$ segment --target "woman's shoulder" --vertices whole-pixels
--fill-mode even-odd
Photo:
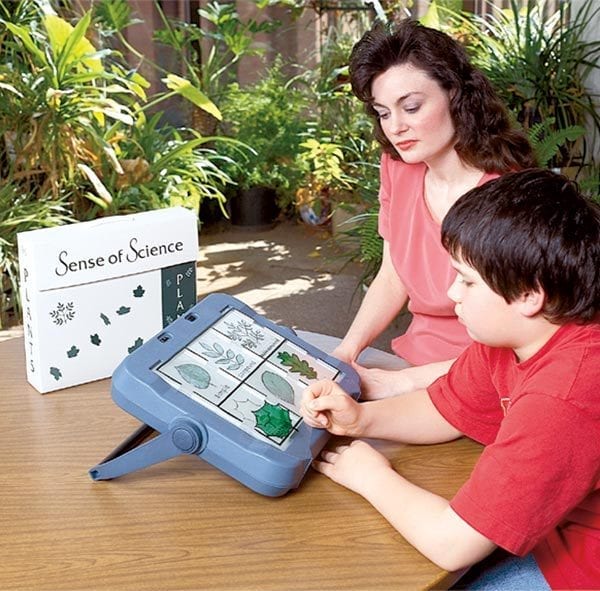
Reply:
[[[382,173],[390,178],[393,183],[397,179],[401,179],[405,182],[412,179],[420,182],[424,178],[427,168],[425,163],[407,163],[402,160],[393,158],[389,153],[383,153],[381,157],[381,163]]]

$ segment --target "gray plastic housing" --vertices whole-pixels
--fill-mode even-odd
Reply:
[[[153,369],[175,355],[232,309],[242,312],[258,324],[267,328],[339,371],[335,379],[353,398],[358,399],[360,394],[358,374],[347,364],[323,352],[301,339],[289,328],[275,324],[232,296],[221,294],[212,294],[202,300],[182,316],[125,358],[112,375],[112,398],[118,406],[145,424],[88,473],[95,480],[111,479],[182,454],[191,454],[197,456],[256,492],[271,497],[280,496],[299,486],[311,463],[328,441],[330,435],[326,430],[312,428],[302,420],[284,450],[254,437],[200,403],[185,395],[159,376]],[[153,431],[159,435],[140,445]]]

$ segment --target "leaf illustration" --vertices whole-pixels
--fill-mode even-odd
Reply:
[[[111,323],[109,319],[105,314],[101,313],[100,312],[100,317],[105,325],[110,325]]]
[[[119,315],[124,315],[129,313],[131,309],[130,307],[122,306],[115,312]]]
[[[68,358],[73,358],[77,356],[80,351],[74,344],[66,353]]]
[[[267,436],[283,438],[287,437],[293,428],[290,416],[289,410],[279,405],[275,405],[265,402],[263,406],[256,411],[252,411],[255,416],[256,423],[256,427],[260,430]]]
[[[282,377],[270,371],[264,371],[260,378],[263,384],[267,389],[267,390],[277,397],[291,404],[294,404],[294,391],[291,385]]]
[[[143,297],[143,296],[145,293],[145,291],[141,285],[138,285],[136,289],[133,290],[133,293],[134,297],[139,298]]]
[[[175,367],[182,378],[184,380],[188,383],[200,389],[206,389],[210,384],[210,375],[206,370],[195,364],[187,363]]]
[[[282,365],[288,367],[291,372],[298,373],[309,379],[313,379],[317,378],[317,373],[314,368],[310,366],[306,360],[301,360],[296,353],[290,353],[283,351],[276,356],[280,359]]]
[[[90,335],[90,339],[91,343],[97,346],[99,346],[101,343],[102,342],[100,338],[97,333],[96,334]]]
[[[54,378],[54,379],[58,381],[62,376],[61,370],[55,367],[50,367],[49,371],[50,373]]]

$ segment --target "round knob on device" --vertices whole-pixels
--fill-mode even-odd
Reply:
[[[176,419],[170,426],[171,439],[174,445],[184,453],[189,454],[195,454],[203,447],[204,439],[202,429],[195,422],[185,419]]]

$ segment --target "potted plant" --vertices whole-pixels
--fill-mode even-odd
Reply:
[[[237,185],[237,191],[230,196],[230,208],[231,220],[234,225],[251,226],[272,224],[279,210],[288,210],[293,206],[294,194],[300,174],[294,162],[307,127],[305,113],[308,103],[306,95],[300,86],[300,77],[287,77],[281,60],[277,60],[267,70],[265,76],[252,85],[242,87],[237,83],[231,84],[223,98],[221,105],[224,121],[224,129],[228,136],[241,142],[245,147],[233,146],[224,146],[222,153],[232,158],[232,165],[227,170]]]

